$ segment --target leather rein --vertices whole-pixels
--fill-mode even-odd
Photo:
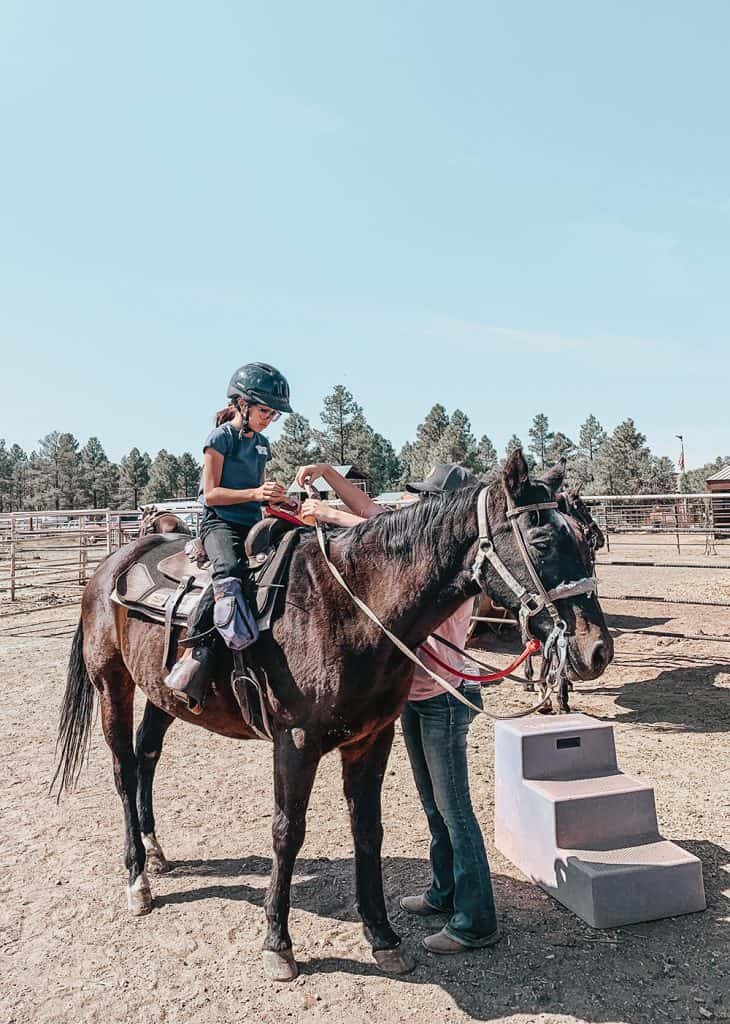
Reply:
[[[529,621],[545,609],[553,619],[553,628],[544,645],[543,659],[553,667],[546,696],[538,704],[523,711],[509,714],[497,714],[476,706],[455,687],[425,665],[420,658],[385,626],[365,602],[355,595],[329,557],[326,537],[321,522],[315,521],[318,544],[331,574],[362,612],[375,623],[399,651],[460,702],[476,714],[486,714],[490,719],[501,720],[525,717],[542,709],[550,700],[552,692],[561,685],[567,660],[567,626],[553,602],[569,597],[596,592],[597,583],[594,577],[586,577],[574,582],[561,584],[549,591],[545,588],[529,552],[518,520],[521,515],[532,511],[557,510],[558,502],[545,502],[517,506],[508,495],[507,519],[535,589],[530,590],[518,582],[496,552],[487,515],[487,489],[483,486],[477,497],[477,514],[479,547],[472,569],[472,577],[477,584],[485,561],[490,563],[520,602],[519,621],[525,649],[520,657],[505,669],[485,677],[479,677],[478,681],[496,681],[508,675],[529,656],[539,651],[540,643],[530,632]],[[477,679],[447,668],[462,679]],[[311,487],[306,483],[308,494],[315,496]]]

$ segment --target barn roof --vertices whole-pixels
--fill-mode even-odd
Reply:
[[[707,478],[707,482],[714,481],[721,481],[726,480],[730,481],[730,463],[712,475]]]

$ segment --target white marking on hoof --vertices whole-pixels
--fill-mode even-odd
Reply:
[[[400,947],[395,949],[373,951],[374,958],[380,969],[384,972],[390,974],[404,974],[409,973],[415,968],[415,962],[413,958],[406,953]]]
[[[262,954],[265,973],[270,980],[282,982],[293,980],[298,976],[298,968],[291,949],[280,951],[264,950]]]
[[[165,873],[171,870],[171,866],[167,860],[161,847],[153,833],[146,834],[142,833],[142,840],[146,853],[146,860],[145,869],[157,874]]]
[[[134,883],[127,888],[128,909],[133,916],[141,916],[150,912],[152,908],[152,898],[150,886],[145,872],[143,871],[137,878]]]

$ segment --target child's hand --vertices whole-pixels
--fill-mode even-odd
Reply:
[[[282,485],[273,481],[267,481],[258,488],[258,500],[263,503],[274,504],[278,504],[286,501],[287,497],[286,491]]]

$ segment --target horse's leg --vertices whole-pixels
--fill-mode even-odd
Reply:
[[[112,754],[116,788],[122,802],[125,819],[126,838],[125,849],[125,865],[129,871],[127,894],[129,911],[136,916],[148,913],[152,908],[152,897],[145,869],[146,851],[142,840],[136,804],[138,778],[137,763],[132,744],[133,720],[134,683],[124,667],[106,670],[97,676],[101,692],[101,713],[104,736]]]
[[[349,808],[355,851],[357,906],[364,923],[366,935],[372,945],[374,958],[383,971],[395,974],[408,973],[415,964],[399,950],[400,938],[393,929],[388,919],[383,889],[381,855],[383,833],[381,814],[381,795],[383,780],[394,734],[394,727],[391,722],[369,745],[341,750],[344,790]]]
[[[309,743],[302,729],[293,729],[275,733],[274,738],[274,775],[275,809],[272,826],[274,857],[270,882],[265,901],[268,928],[263,947],[263,959],[266,972],[272,980],[285,981],[297,977],[298,969],[292,953],[288,922],[290,907],[290,889],[294,863],[304,840],[306,824],[306,812],[321,753],[320,748]]]
[[[170,870],[170,866],[165,857],[156,837],[153,809],[153,783],[156,767],[159,760],[164,736],[175,718],[147,700],[144,715],[137,731],[135,745],[138,780],[136,803],[142,841],[146,851],[146,866],[150,871],[162,873]]]

